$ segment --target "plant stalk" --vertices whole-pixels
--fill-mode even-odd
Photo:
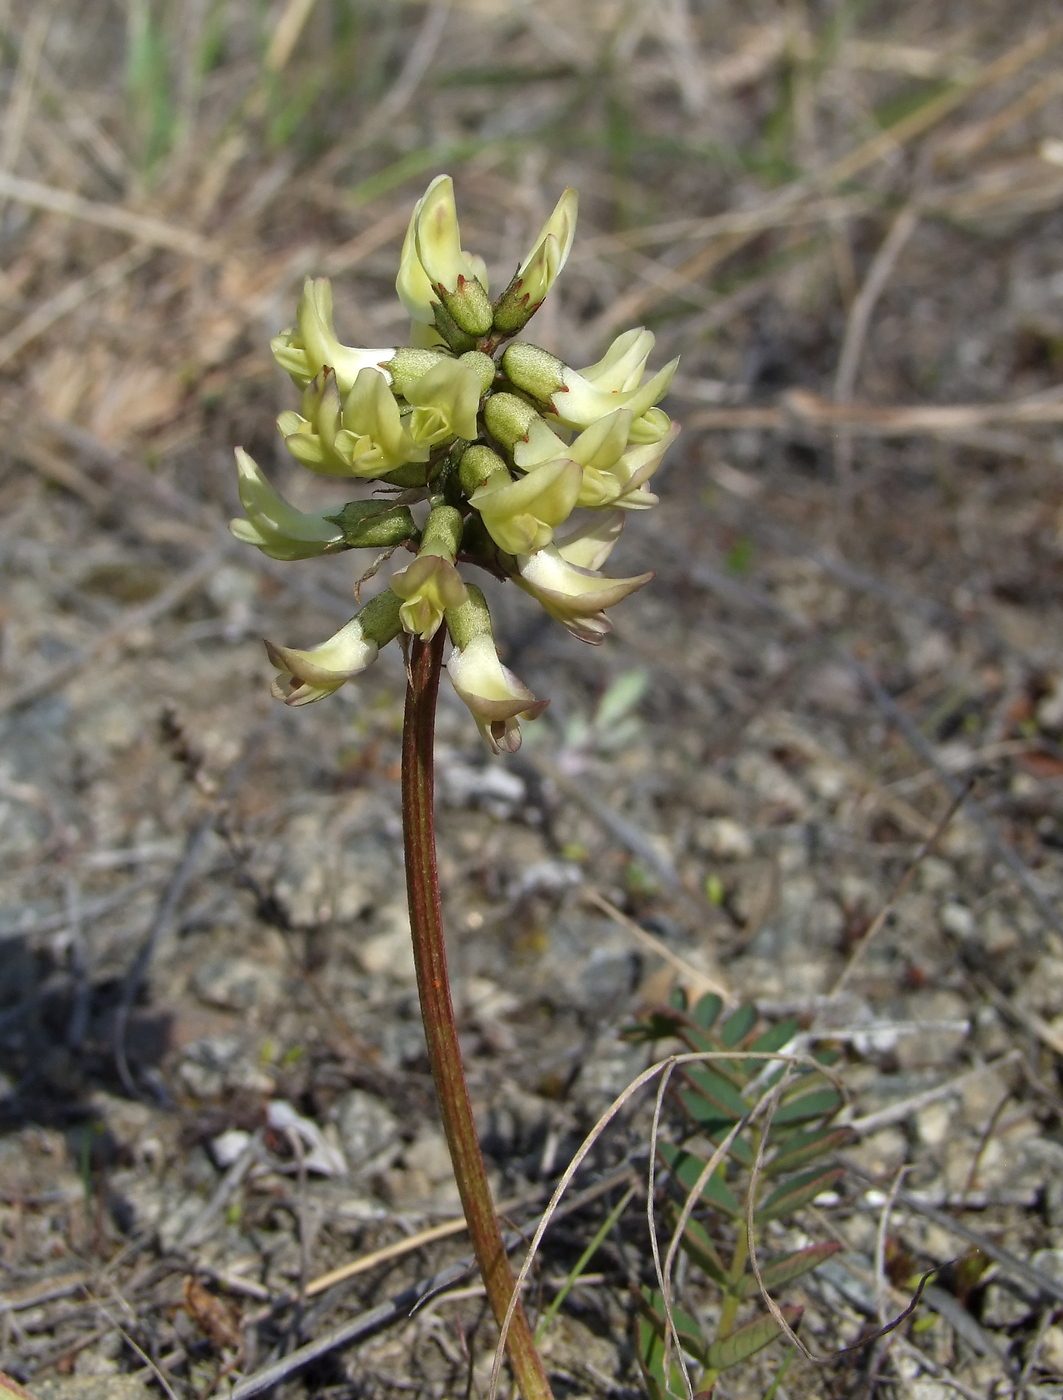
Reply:
[[[439,1108],[473,1248],[495,1318],[501,1327],[516,1286],[492,1200],[464,1074],[448,975],[437,867],[434,814],[434,743],[435,715],[445,630],[441,627],[429,644],[413,639],[404,714],[402,757],[402,805],[408,899],[421,1013]],[[505,1346],[523,1400],[552,1400],[550,1387],[521,1302],[517,1302]]]

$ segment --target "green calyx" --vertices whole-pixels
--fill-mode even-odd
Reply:
[[[490,448],[484,445],[474,445],[466,450],[462,455],[459,466],[459,478],[461,486],[466,496],[470,496],[492,476],[500,471],[508,473],[507,465],[500,456]]]
[[[463,518],[460,511],[452,506],[444,504],[435,506],[430,513],[421,536],[419,555],[432,554],[447,558],[452,562],[460,551],[463,528]]]
[[[407,397],[407,390],[429,370],[442,361],[451,358],[445,350],[402,347],[397,349],[393,357],[385,367],[391,375],[394,392],[403,397]]]
[[[476,277],[459,276],[457,288],[452,292],[437,286],[436,291],[447,311],[457,327],[468,335],[475,337],[486,335],[492,327],[493,307],[485,289]]]
[[[539,347],[523,341],[515,341],[507,348],[502,357],[502,370],[513,385],[543,403],[548,403],[564,385],[564,374],[566,367],[562,360]]]
[[[343,542],[351,548],[370,547],[384,548],[403,543],[416,534],[416,527],[409,508],[377,500],[361,500],[347,503],[337,515],[324,517],[343,531]]]
[[[484,423],[491,434],[507,451],[512,451],[517,442],[527,440],[532,424],[541,416],[523,399],[511,393],[500,392],[489,395],[482,410]]]
[[[475,637],[493,635],[489,610],[483,592],[475,584],[466,584],[467,596],[463,604],[446,609],[446,620],[449,633],[454,644],[459,650],[464,650]]]
[[[494,384],[498,371],[494,360],[489,355],[477,350],[466,352],[460,356],[460,362],[468,366],[476,373],[481,385],[481,396],[488,393]]]

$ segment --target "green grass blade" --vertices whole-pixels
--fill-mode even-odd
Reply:
[[[535,1335],[536,1342],[540,1341],[574,1285],[583,1272],[601,1244],[616,1224],[636,1191],[633,1185],[626,1192],[601,1225],[582,1254],[536,1326]]]

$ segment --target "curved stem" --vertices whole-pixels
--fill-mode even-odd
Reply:
[[[463,1070],[447,967],[437,869],[434,817],[434,736],[436,704],[445,631],[441,627],[432,642],[413,641],[404,717],[402,757],[402,797],[407,887],[420,1006],[438,1103],[472,1244],[494,1315],[500,1326],[506,1315],[515,1285],[490,1191]],[[507,1338],[507,1351],[523,1400],[551,1400],[551,1391],[521,1303],[517,1304]]]

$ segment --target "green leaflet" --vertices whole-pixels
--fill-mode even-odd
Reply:
[[[706,1230],[698,1221],[691,1219],[687,1222],[681,1242],[681,1246],[695,1264],[721,1287],[726,1289],[727,1283],[726,1272]]]
[[[842,1096],[835,1088],[829,1087],[812,1091],[784,1101],[777,1109],[773,1121],[776,1128],[808,1121],[833,1114],[842,1105]]]
[[[852,1130],[847,1127],[835,1128],[819,1127],[814,1129],[796,1132],[783,1138],[778,1147],[776,1154],[765,1166],[765,1174],[773,1176],[796,1169],[843,1146],[854,1137]]]
[[[745,1038],[757,1022],[758,1014],[754,1006],[742,1006],[729,1015],[719,1028],[719,1036],[725,1048],[732,1048]]]
[[[673,1303],[672,1310],[672,1320],[684,1351],[704,1364],[707,1348],[700,1324],[694,1317]],[[666,1326],[663,1296],[660,1292],[643,1287],[640,1292],[640,1308],[656,1335],[663,1340]]]
[[[707,993],[699,999],[692,1011],[692,1019],[704,1030],[710,1030],[715,1023],[722,1009],[723,1003],[721,998],[715,994]]]
[[[806,1204],[821,1192],[826,1190],[844,1175],[844,1167],[835,1167],[825,1170],[815,1169],[792,1178],[782,1184],[757,1210],[754,1219],[760,1224],[787,1214]]]
[[[706,1364],[714,1370],[721,1371],[728,1369],[747,1359],[767,1345],[779,1334],[780,1328],[772,1315],[764,1315],[710,1346],[706,1356]],[[789,1306],[781,1309],[782,1315],[793,1329],[797,1326],[803,1311],[801,1307]]]
[[[693,1190],[706,1164],[704,1160],[684,1150],[661,1142],[658,1146],[659,1155],[672,1170],[679,1183],[689,1191]],[[742,1219],[744,1212],[743,1207],[723,1178],[719,1167],[702,1187],[701,1197],[707,1203],[735,1219]]]
[[[749,1105],[738,1091],[728,1080],[706,1065],[692,1064],[684,1067],[684,1075],[691,1082],[698,1094],[713,1111],[713,1115],[717,1121],[735,1122],[744,1117],[749,1109]]]
[[[775,1260],[760,1269],[764,1287],[770,1292],[791,1282],[814,1269],[843,1248],[837,1241],[827,1241],[801,1250]],[[759,1295],[759,1290],[755,1276],[750,1273],[743,1278],[738,1293],[743,1298],[751,1298]]]

